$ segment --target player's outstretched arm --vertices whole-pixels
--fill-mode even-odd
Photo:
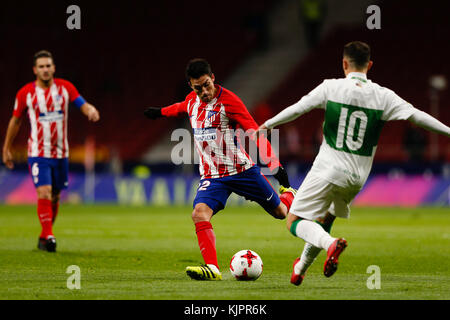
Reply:
[[[148,108],[144,110],[144,115],[148,118],[153,120],[162,117],[175,117],[179,115],[187,112],[186,104],[186,100],[182,102],[176,103],[166,107],[161,108],[149,107]]]
[[[449,127],[442,123],[438,120],[430,115],[422,111],[418,110],[412,114],[408,119],[411,122],[417,125],[418,126],[430,131],[441,134],[445,135],[450,138],[450,127]]]
[[[100,118],[100,116],[98,110],[92,105],[86,102],[80,108],[81,112],[87,117],[89,121],[97,122]]]
[[[21,125],[22,119],[15,116],[12,116],[12,117],[9,122],[6,135],[5,141],[3,146],[2,155],[3,162],[6,166],[7,168],[12,169],[14,168],[13,158],[12,154],[11,149],[12,144],[19,130]]]

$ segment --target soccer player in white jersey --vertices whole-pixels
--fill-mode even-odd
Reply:
[[[259,130],[266,130],[294,120],[303,114],[315,108],[325,109],[325,119],[323,129],[324,138],[317,156],[294,199],[287,218],[287,227],[293,235],[302,238],[306,242],[301,257],[294,260],[291,284],[300,285],[308,268],[322,249],[328,250],[324,266],[324,276],[331,277],[337,269],[338,257],[347,246],[347,242],[344,238],[335,239],[329,233],[335,217],[349,218],[351,202],[364,185],[369,175],[382,127],[386,121],[397,120],[407,120],[425,129],[448,136],[450,136],[450,128],[428,114],[417,109],[389,89],[380,86],[367,78],[367,73],[374,63],[370,59],[370,47],[363,42],[355,41],[344,46],[342,65],[346,78],[326,80],[295,104],[285,109],[262,125]]]
[[[35,53],[33,60],[33,71],[36,76],[36,80],[27,84],[18,91],[15,102],[14,111],[9,123],[3,148],[3,161],[8,169],[13,169],[14,165],[11,149],[12,144],[20,128],[24,113],[28,114],[31,129],[28,141],[28,164],[37,193],[37,210],[42,229],[38,243],[38,248],[45,251],[56,252],[56,240],[53,233],[52,227],[58,212],[60,195],[61,190],[68,187],[68,161],[69,151],[67,133],[69,102],[74,105],[91,121],[99,121],[99,113],[95,107],[84,100],[75,87],[68,81],[62,79],[54,78],[55,66],[51,53],[44,50]]]

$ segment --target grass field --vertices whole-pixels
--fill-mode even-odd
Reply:
[[[411,209],[389,208],[354,208],[350,220],[336,220],[331,235],[345,237],[350,244],[340,259],[339,269],[333,277],[325,278],[321,272],[325,254],[321,252],[309,271],[303,284],[297,288],[289,283],[293,260],[301,253],[304,242],[287,232],[284,221],[275,220],[256,207],[242,208],[227,208],[212,219],[216,235],[219,263],[225,279],[220,282],[193,281],[183,272],[186,266],[202,262],[190,214],[191,207],[132,207],[110,206],[76,206],[62,205],[54,230],[58,242],[57,253],[42,252],[36,248],[40,227],[34,206],[0,206],[0,299],[98,299],[231,300],[362,299],[450,299],[450,210],[446,208],[423,208]],[[230,258],[236,251],[249,248],[260,254],[265,265],[261,278],[253,282],[238,282],[232,278],[228,268]],[[65,272],[69,265],[78,265],[81,271],[81,290],[69,290],[66,285],[69,275]],[[366,283],[371,274],[367,273],[369,265],[378,265],[381,271],[381,289],[369,290]]]

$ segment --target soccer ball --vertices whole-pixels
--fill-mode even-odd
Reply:
[[[258,254],[251,250],[241,250],[235,254],[232,258],[230,262],[230,270],[233,276],[238,280],[255,280],[259,278],[262,273],[263,268],[263,264],[262,260]]]

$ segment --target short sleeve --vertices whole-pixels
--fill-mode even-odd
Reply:
[[[64,86],[66,89],[69,95],[69,101],[72,102],[77,99],[80,95],[78,91],[72,83],[68,81],[64,81]]]
[[[400,97],[391,90],[388,90],[387,92],[385,105],[386,104],[382,117],[382,120],[387,121],[402,120],[406,120],[412,116],[417,110],[413,105],[409,103]]]

